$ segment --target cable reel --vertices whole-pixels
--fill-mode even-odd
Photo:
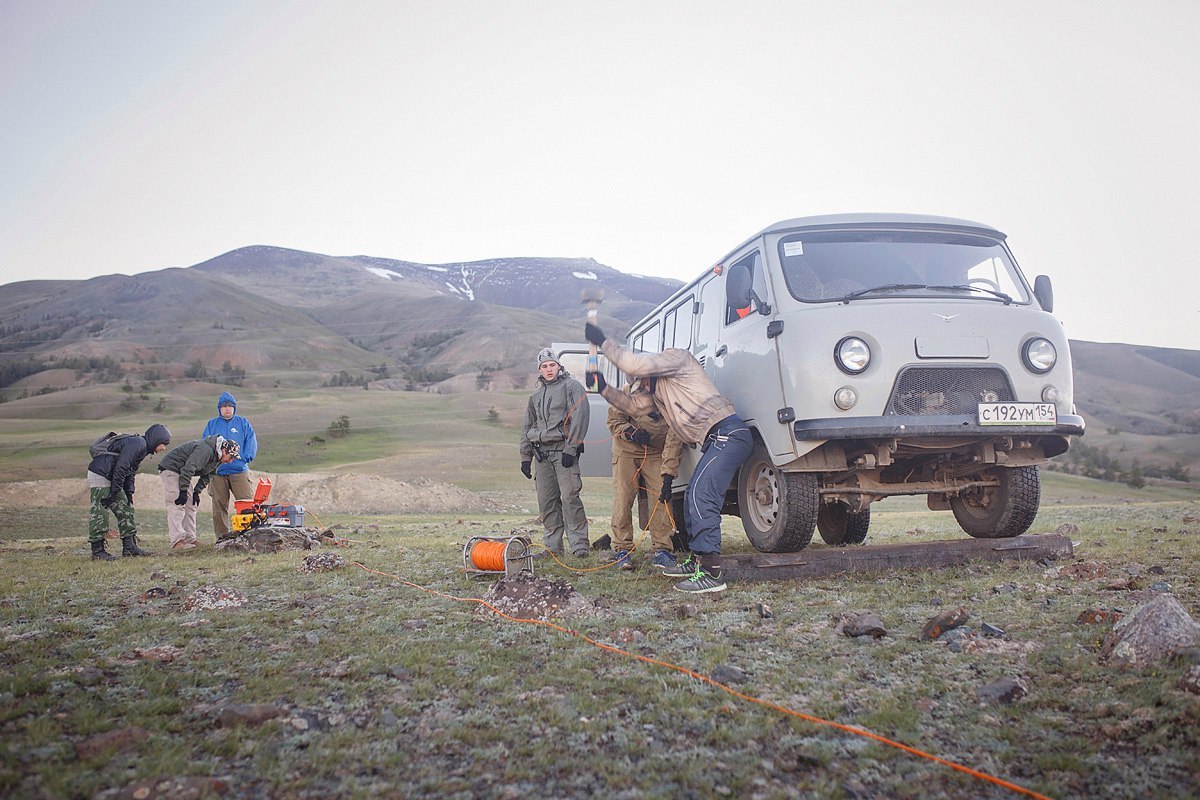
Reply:
[[[524,572],[533,575],[533,562],[531,550],[531,540],[524,536],[476,536],[469,538],[463,548],[463,568],[465,572],[476,574],[503,574],[508,577]]]

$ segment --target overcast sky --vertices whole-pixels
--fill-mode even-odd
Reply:
[[[868,210],[939,214],[984,221],[1004,231],[1026,275],[1051,275],[1059,314],[1071,338],[1200,349],[1199,259],[1187,250],[1200,180],[1200,2],[775,2],[508,0],[230,2],[226,0],[0,0],[0,283],[36,278],[73,279],[191,265],[244,245],[267,244],[335,255],[361,254],[433,263],[511,256],[591,257],[622,271],[690,280],[751,234],[781,218]]]

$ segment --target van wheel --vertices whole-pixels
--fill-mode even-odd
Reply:
[[[853,512],[844,502],[821,504],[817,519],[817,526],[822,539],[828,544],[837,546],[861,544],[866,538],[870,523],[870,506],[860,512]]]
[[[1017,536],[1028,530],[1037,514],[1040,502],[1040,473],[1036,465],[1010,468],[997,468],[984,473],[982,477],[998,478],[998,486],[974,488],[950,498],[950,506],[959,525],[966,533],[977,538],[1009,538]]]
[[[793,552],[801,550],[809,544],[812,538],[818,514],[819,497],[817,475],[810,473],[788,473],[780,471],[773,463],[762,444],[756,444],[753,453],[741,468],[738,485],[738,500],[743,526],[752,545],[761,552]]]

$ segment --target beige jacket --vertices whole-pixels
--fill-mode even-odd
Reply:
[[[638,415],[631,415],[610,405],[606,424],[612,435],[612,446],[614,458],[621,455],[638,457],[647,452],[662,454],[662,473],[677,477],[682,447],[682,443],[663,417],[656,411]],[[650,444],[645,446],[634,443],[629,437],[638,429],[648,432],[651,437]],[[622,389],[622,394],[648,394],[641,384],[636,388],[628,385]]]
[[[711,427],[736,412],[732,403],[722,397],[699,363],[689,351],[675,348],[668,349],[661,353],[636,353],[610,338],[603,343],[602,350],[606,357],[626,375],[631,377],[656,378],[654,391],[648,394],[629,395],[608,385],[602,394],[611,405],[635,417],[656,409],[685,444],[700,444]]]

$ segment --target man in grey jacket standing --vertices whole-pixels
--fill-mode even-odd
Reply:
[[[632,416],[657,410],[684,444],[701,445],[701,455],[690,478],[684,497],[685,519],[691,556],[664,570],[664,575],[688,578],[674,586],[679,591],[691,593],[720,592],[726,588],[721,566],[721,507],[734,475],[753,450],[753,438],[746,423],[737,415],[731,402],[721,395],[690,351],[671,347],[661,353],[636,353],[605,336],[601,329],[589,322],[585,327],[586,339],[599,347],[610,362],[628,376],[642,378],[648,392],[631,395],[606,385],[602,373],[589,371],[586,378],[589,385],[595,384],[609,404]]]
[[[562,556],[564,532],[574,555],[580,558],[589,555],[588,522],[580,495],[582,483],[578,461],[589,424],[589,407],[584,387],[563,369],[550,348],[542,348],[537,357],[538,381],[527,406],[520,442],[521,472],[527,478],[535,478],[540,515],[544,528],[544,544],[548,551]],[[536,461],[536,475],[532,467]]]

